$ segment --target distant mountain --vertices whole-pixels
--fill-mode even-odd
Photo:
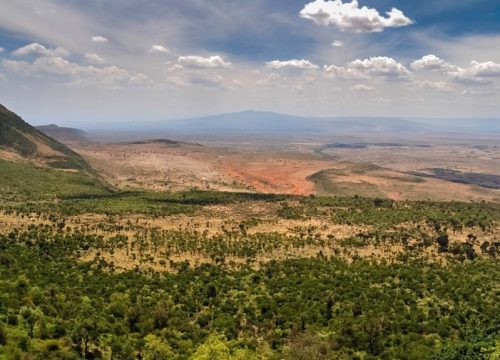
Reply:
[[[64,127],[60,127],[56,125],[52,124],[51,125],[37,126],[36,129],[51,137],[60,142],[65,144],[70,143],[88,144],[91,142],[87,137],[88,133],[83,130],[74,128]]]
[[[14,113],[0,104],[0,149],[4,154],[9,154],[16,155],[31,161],[41,164],[56,168],[65,169],[86,170],[90,170],[89,166],[82,157],[64,145],[43,133],[27,123]]]
[[[244,112],[230,113],[194,118],[167,121],[148,124],[144,128],[150,127],[158,130],[181,133],[210,134],[247,134],[294,135],[299,134],[303,135],[326,134],[365,133],[369,132],[382,133],[410,133],[430,131],[433,127],[429,124],[425,124],[397,118],[380,118],[358,117],[332,118],[305,117],[268,112],[246,111]]]
[[[445,119],[441,118],[425,119],[420,119],[412,119],[412,121],[430,126],[442,131],[467,133],[488,134],[500,134],[500,118],[480,118],[476,119],[466,118],[468,119],[458,118]]]
[[[271,139],[297,137],[336,137],[334,136],[363,138],[380,137],[388,137],[401,138],[411,136],[429,136],[458,135],[462,138],[470,135],[489,136],[495,137],[500,135],[500,119],[449,119],[382,117],[318,117],[290,115],[272,112],[250,111],[244,111],[199,117],[159,121],[149,121],[145,120],[133,122],[110,123],[94,125],[91,133],[92,138],[115,141],[163,138],[171,138],[184,139],[192,135],[198,142],[208,138],[241,139],[246,137]]]

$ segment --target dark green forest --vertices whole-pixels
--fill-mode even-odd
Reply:
[[[108,273],[105,264],[81,264],[72,259],[72,253],[80,247],[77,240],[60,234],[46,239],[42,233],[34,228],[31,233],[13,234],[1,237],[0,280],[0,354],[7,359],[147,358],[240,359],[276,358],[303,359],[429,359],[494,359],[498,354],[499,313],[498,308],[500,270],[496,260],[491,259],[452,264],[447,268],[415,261],[405,264],[378,264],[360,260],[349,263],[335,259],[306,259],[269,263],[257,272],[248,268],[235,271],[226,271],[216,266],[202,266],[193,270],[180,262],[176,274],[144,274],[134,271],[117,274]],[[204,348],[217,355],[210,357],[201,354]]]
[[[2,192],[1,216],[15,216],[25,225],[14,228],[2,225],[0,239],[0,359],[372,359],[500,359],[500,332],[498,243],[481,241],[475,233],[496,239],[500,214],[499,205],[483,203],[398,202],[364,198],[302,197],[193,191],[180,193],[116,192],[71,172],[61,175],[62,185],[57,188],[43,185],[54,180],[53,170],[26,168],[21,172],[9,163],[1,180]],[[265,233],[247,234],[248,230],[265,220],[249,217],[235,228],[213,237],[197,232],[140,230],[138,224],[120,225],[119,218],[133,214],[145,219],[168,219],[171,215],[193,217],[211,206],[231,205],[241,207],[250,202],[277,210],[273,216],[284,221],[310,221],[322,217],[332,224],[365,227],[369,229],[335,243],[353,253],[352,257],[327,255],[328,245],[314,233],[315,228],[299,229],[294,236]],[[170,261],[170,271],[155,271],[141,266],[120,272],[103,255],[120,250],[128,240],[124,234],[136,228],[132,257],[144,255],[144,262],[157,262],[148,251],[161,247],[167,256],[178,253],[209,254],[215,263],[194,266],[186,261]],[[259,255],[278,250],[291,251],[309,246],[325,249],[308,257],[279,259],[254,264]],[[401,246],[402,250],[391,258],[371,258],[357,255],[356,250],[382,244]],[[89,213],[107,217],[106,222],[93,227],[69,228],[69,217],[78,217]],[[470,234],[466,243],[450,243],[449,236],[460,231]],[[232,266],[223,260],[227,254],[249,260]],[[93,261],[81,261],[81,255],[89,251],[97,252]],[[107,238],[100,233],[111,228],[123,235]],[[442,262],[423,255],[435,248]],[[25,182],[17,181],[21,173],[31,178]]]

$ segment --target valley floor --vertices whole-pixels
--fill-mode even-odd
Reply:
[[[244,191],[281,194],[306,195],[315,194],[349,196],[354,195],[387,198],[395,200],[500,201],[500,150],[495,147],[481,148],[449,146],[403,146],[373,145],[360,149],[345,149],[341,147],[307,147],[303,143],[298,151],[280,152],[267,149],[241,150],[218,147],[210,147],[184,143],[147,142],[132,143],[73,145],[109,183],[121,188],[143,188],[159,191],[174,191],[194,189],[226,191]],[[449,169],[455,172],[453,176],[445,176],[438,169]],[[481,185],[494,184],[487,187]]]

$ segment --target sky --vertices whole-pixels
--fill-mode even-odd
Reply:
[[[33,124],[92,125],[164,120],[247,110],[269,111],[310,116],[467,117],[473,118],[500,117],[500,0],[427,0],[413,1],[379,0],[119,0],[0,0],[0,102]]]

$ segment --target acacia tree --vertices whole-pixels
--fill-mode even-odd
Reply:
[[[145,343],[144,350],[142,354],[144,360],[164,360],[175,359],[176,357],[172,349],[169,344],[163,341],[159,338],[152,334],[148,334],[144,339]]]

